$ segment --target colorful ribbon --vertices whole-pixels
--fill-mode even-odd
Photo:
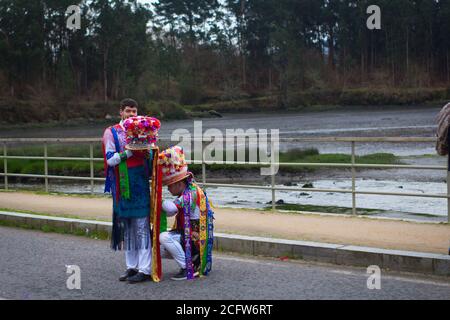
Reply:
[[[160,243],[159,238],[161,230],[161,217],[162,195],[162,172],[161,168],[158,164],[158,159],[159,149],[157,148],[150,154],[153,155],[152,164],[152,183],[151,188],[152,192],[151,196],[150,221],[153,226],[152,239],[152,278],[154,282],[159,282],[162,277],[161,257],[160,250]],[[167,229],[167,223],[166,226]]]
[[[129,200],[130,198],[130,189],[129,185],[128,168],[126,160],[125,161],[121,161],[119,165],[119,170],[120,188],[121,196],[125,199]]]
[[[188,186],[183,193],[183,205],[182,203],[184,218],[184,232],[185,254],[187,273],[187,279],[194,279],[194,268],[192,260],[191,235],[191,227],[190,220],[191,212],[195,212],[197,205],[200,210],[199,233],[200,267],[199,276],[206,275],[210,272],[212,265],[213,233],[213,212],[212,210],[206,194],[195,182],[190,182]]]

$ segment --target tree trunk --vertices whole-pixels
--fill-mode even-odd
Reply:
[[[364,77],[364,52],[362,47],[361,50],[361,67],[360,65],[361,73],[361,81],[363,81]]]
[[[243,25],[244,16],[245,8],[245,0],[241,0],[241,14],[239,19],[240,21],[240,43],[241,61],[242,71],[241,69],[242,75],[242,82],[244,87],[245,87],[247,83],[246,72],[246,62],[245,51],[245,47],[242,29]]]
[[[374,69],[375,59],[375,52],[374,39],[374,32],[371,32],[371,66],[370,73],[372,73]]]
[[[272,90],[272,69],[270,65],[269,67],[268,73],[269,87],[269,92],[273,91]]]
[[[342,61],[341,60],[342,65],[343,75],[342,74],[343,82],[343,86],[345,89],[346,85],[346,46],[345,44],[343,48]]]
[[[10,71],[8,74],[9,85],[10,89],[10,93],[11,97],[14,97],[15,95],[15,90],[13,80],[12,74]]]
[[[450,82],[450,70],[449,65],[450,59],[449,55],[449,51],[447,48],[446,58],[446,62],[448,63],[446,63],[447,79],[447,84],[449,84]]]
[[[393,84],[395,87],[396,83],[396,77],[395,64],[395,60],[393,54],[395,51],[395,46],[393,41],[392,44],[392,57],[391,61],[392,69],[392,78]]]
[[[328,48],[329,46],[328,64],[332,71],[333,69],[334,71],[334,59],[335,51],[334,40],[334,36],[333,27],[331,26],[329,31]]]
[[[117,99],[119,95],[120,79],[120,73],[121,72],[117,71],[115,73],[114,85],[114,89],[113,98],[117,100]]]
[[[88,76],[87,59],[87,55],[85,51],[83,51],[84,55],[84,94],[87,94],[88,92]]]
[[[243,86],[245,87],[247,83],[246,72],[246,60],[245,53],[243,52],[241,52],[242,66],[242,76]]]
[[[385,28],[385,54],[386,60],[384,62],[384,66],[388,68],[389,64],[389,47],[388,43],[389,39],[388,36],[388,32]]]
[[[108,50],[108,46],[105,47],[103,58],[103,74],[104,98],[104,102],[107,102],[108,100],[108,88],[107,69],[107,62]]]
[[[406,75],[409,75],[409,29],[407,26],[406,35]]]
[[[359,38],[360,36],[360,79],[361,83],[364,79],[365,65],[365,61],[364,46],[365,44],[363,40],[363,36],[362,32],[364,31],[360,31]]]
[[[169,96],[170,88],[170,73],[168,72],[167,71],[166,87],[166,97]]]

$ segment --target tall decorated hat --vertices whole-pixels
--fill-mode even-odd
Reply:
[[[123,126],[125,130],[126,134],[126,144],[125,148],[131,150],[146,150],[152,148],[157,141],[158,137],[158,132],[161,126],[160,122],[157,118],[145,116],[138,116],[134,117],[130,117],[123,122]]]
[[[187,177],[193,177],[192,173],[188,171],[188,167],[185,158],[184,150],[178,146],[174,146],[163,151],[159,154],[158,163],[161,167],[162,173],[162,181],[163,185],[170,185],[186,178]]]

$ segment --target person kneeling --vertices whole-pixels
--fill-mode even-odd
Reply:
[[[193,177],[192,173],[188,171],[183,149],[177,146],[165,150],[159,154],[158,164],[161,166],[162,174],[162,183],[167,186],[169,191],[172,195],[177,197],[175,201],[164,200],[162,204],[162,208],[169,217],[175,216],[175,222],[171,231],[160,233],[161,257],[173,258],[179,266],[181,271],[170,279],[175,280],[180,280],[191,279],[198,276],[206,275],[211,271],[212,261],[213,233],[213,213],[206,193],[198,186]]]

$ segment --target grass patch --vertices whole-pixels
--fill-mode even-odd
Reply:
[[[34,230],[41,231],[47,233],[69,234],[71,235],[87,237],[92,239],[101,240],[110,240],[110,236],[108,232],[104,231],[92,231],[86,232],[85,230],[79,229],[72,230],[67,227],[60,227],[52,226],[47,224],[36,226],[17,221],[5,220],[0,220],[0,226],[17,228],[30,230]]]
[[[176,102],[170,101],[163,101],[155,102],[151,101],[144,106],[143,112],[146,114],[150,114],[153,116],[163,120],[177,120],[186,119],[190,118],[191,114],[184,108]]]
[[[230,100],[187,106],[182,106],[187,110],[191,112],[202,112],[214,110],[223,113],[262,112],[270,112],[289,111],[297,112],[318,111],[347,108],[351,106],[401,106],[422,105],[433,102],[441,104],[448,100],[450,92],[447,88],[415,88],[411,89],[393,88],[367,88],[333,89],[313,89],[288,93],[286,105],[283,107],[279,105],[280,100],[276,95],[256,97],[256,98]]]
[[[292,149],[292,150],[285,152],[279,154],[279,162],[286,163],[326,163],[351,164],[351,155],[345,154],[320,154],[317,149]],[[354,161],[358,164],[404,164],[400,159],[400,158],[391,153],[376,153],[362,156],[356,156]],[[207,167],[208,171],[218,171],[222,170],[227,171],[256,170],[262,167],[258,165],[232,164],[208,164]],[[279,167],[281,172],[296,173],[316,171],[318,167],[306,166],[288,166]],[[190,170],[194,172],[194,174],[201,174],[201,165],[196,164],[189,166]],[[248,162],[249,157],[247,149],[245,158]]]
[[[39,195],[48,195],[57,196],[72,197],[90,199],[107,198],[111,198],[111,194],[98,194],[74,193],[56,192],[58,191],[47,192],[39,190],[35,191],[26,191],[32,193]],[[19,191],[22,192],[22,190]]]
[[[39,195],[61,196],[68,197],[84,198],[91,199],[107,198],[111,198],[111,194],[104,194],[76,193],[70,193],[54,191],[48,192],[41,190],[22,188],[20,190],[8,189],[9,190],[1,189],[0,188],[0,193],[12,193],[16,192],[25,193],[29,193]],[[0,210],[2,210],[1,207]]]
[[[440,158],[441,156],[437,154],[423,154],[421,155],[412,155],[406,156],[409,158]]]
[[[0,208],[0,211],[9,212],[21,213],[33,215],[48,217],[56,217],[73,219],[84,220],[88,220],[105,222],[109,222],[112,220],[106,219],[100,219],[92,218],[86,219],[86,217],[77,216],[77,215],[58,214],[53,215],[46,213],[42,213],[26,210],[22,210],[6,208]]]
[[[250,97],[248,93],[237,98],[228,98],[220,99],[217,95],[202,103],[198,95],[198,88],[186,88],[182,85],[184,94],[178,100],[165,100],[143,103],[140,108],[141,114],[150,114],[164,120],[181,119],[198,116],[204,117],[208,111],[216,111],[222,113],[242,113],[291,111],[298,112],[322,110],[324,105],[328,109],[335,107],[341,109],[350,106],[395,106],[402,105],[406,108],[412,105],[424,105],[435,103],[442,105],[450,96],[450,90],[444,87],[428,88],[411,88],[371,87],[336,89],[310,89],[301,91],[295,90],[288,92],[287,98],[283,105],[280,104],[281,100],[279,94],[265,95],[261,92],[259,96]],[[0,122],[6,126],[13,127],[10,123],[15,123],[17,128],[23,128],[23,124],[35,127],[49,127],[61,124],[65,125],[77,126],[85,124],[100,123],[108,125],[118,122],[117,113],[118,101],[61,101],[56,99],[30,100],[3,98],[0,102],[0,108],[3,118]],[[104,119],[107,114],[113,117],[108,120]]]
[[[65,143],[63,144],[48,144],[47,151],[48,149],[48,156],[71,157],[89,157],[89,144],[83,144]],[[29,146],[8,146],[8,155],[13,156],[44,156],[44,146],[42,143],[41,145]],[[100,143],[94,143],[94,157],[103,157]]]
[[[280,152],[279,157],[279,161],[285,163],[351,163],[351,155],[334,153],[328,154],[320,154],[317,149],[293,149],[286,152]],[[48,160],[48,171],[50,175],[55,175],[90,176],[90,163],[87,161],[65,160]],[[8,172],[19,174],[44,174],[44,160],[20,159],[12,159],[8,161]],[[51,157],[81,157],[85,158],[89,157],[89,145],[49,145],[47,154]],[[391,153],[376,153],[362,156],[356,156],[355,161],[359,164],[403,164],[398,157]],[[231,164],[207,164],[208,171],[223,171],[230,172],[248,170],[256,170],[262,167],[259,165]],[[12,147],[7,154],[18,156],[43,156],[42,146]],[[309,172],[315,170],[315,167],[284,166],[279,169],[283,172]],[[104,173],[104,166],[103,162],[94,162],[94,177],[103,177]],[[193,164],[189,166],[191,171],[195,174],[201,174],[201,165],[197,164]],[[94,158],[103,158],[102,151],[98,148],[94,148]],[[245,150],[245,162],[250,161],[250,149]],[[259,151],[257,150],[252,152],[252,154],[257,154],[257,161],[266,160],[259,157]],[[0,166],[0,172],[3,172],[3,166]],[[237,160],[237,150],[234,157]],[[223,160],[227,159],[224,153]]]
[[[352,214],[352,208],[345,207],[331,206],[306,205],[298,204],[290,204],[286,203],[287,204],[278,204],[274,207],[278,210],[293,211],[319,212],[322,213],[347,214]],[[384,212],[383,210],[375,209],[357,208],[357,215],[371,215]],[[269,211],[273,208],[271,206],[266,208],[263,210]]]
[[[280,153],[280,162],[287,162],[322,163],[351,163],[351,155],[347,154],[340,154],[336,153],[326,154],[321,154],[315,149],[310,149],[304,150],[298,149],[294,149],[284,153]],[[375,153],[371,154],[362,156],[356,156],[354,161],[358,164],[401,164],[400,158],[391,153]]]

